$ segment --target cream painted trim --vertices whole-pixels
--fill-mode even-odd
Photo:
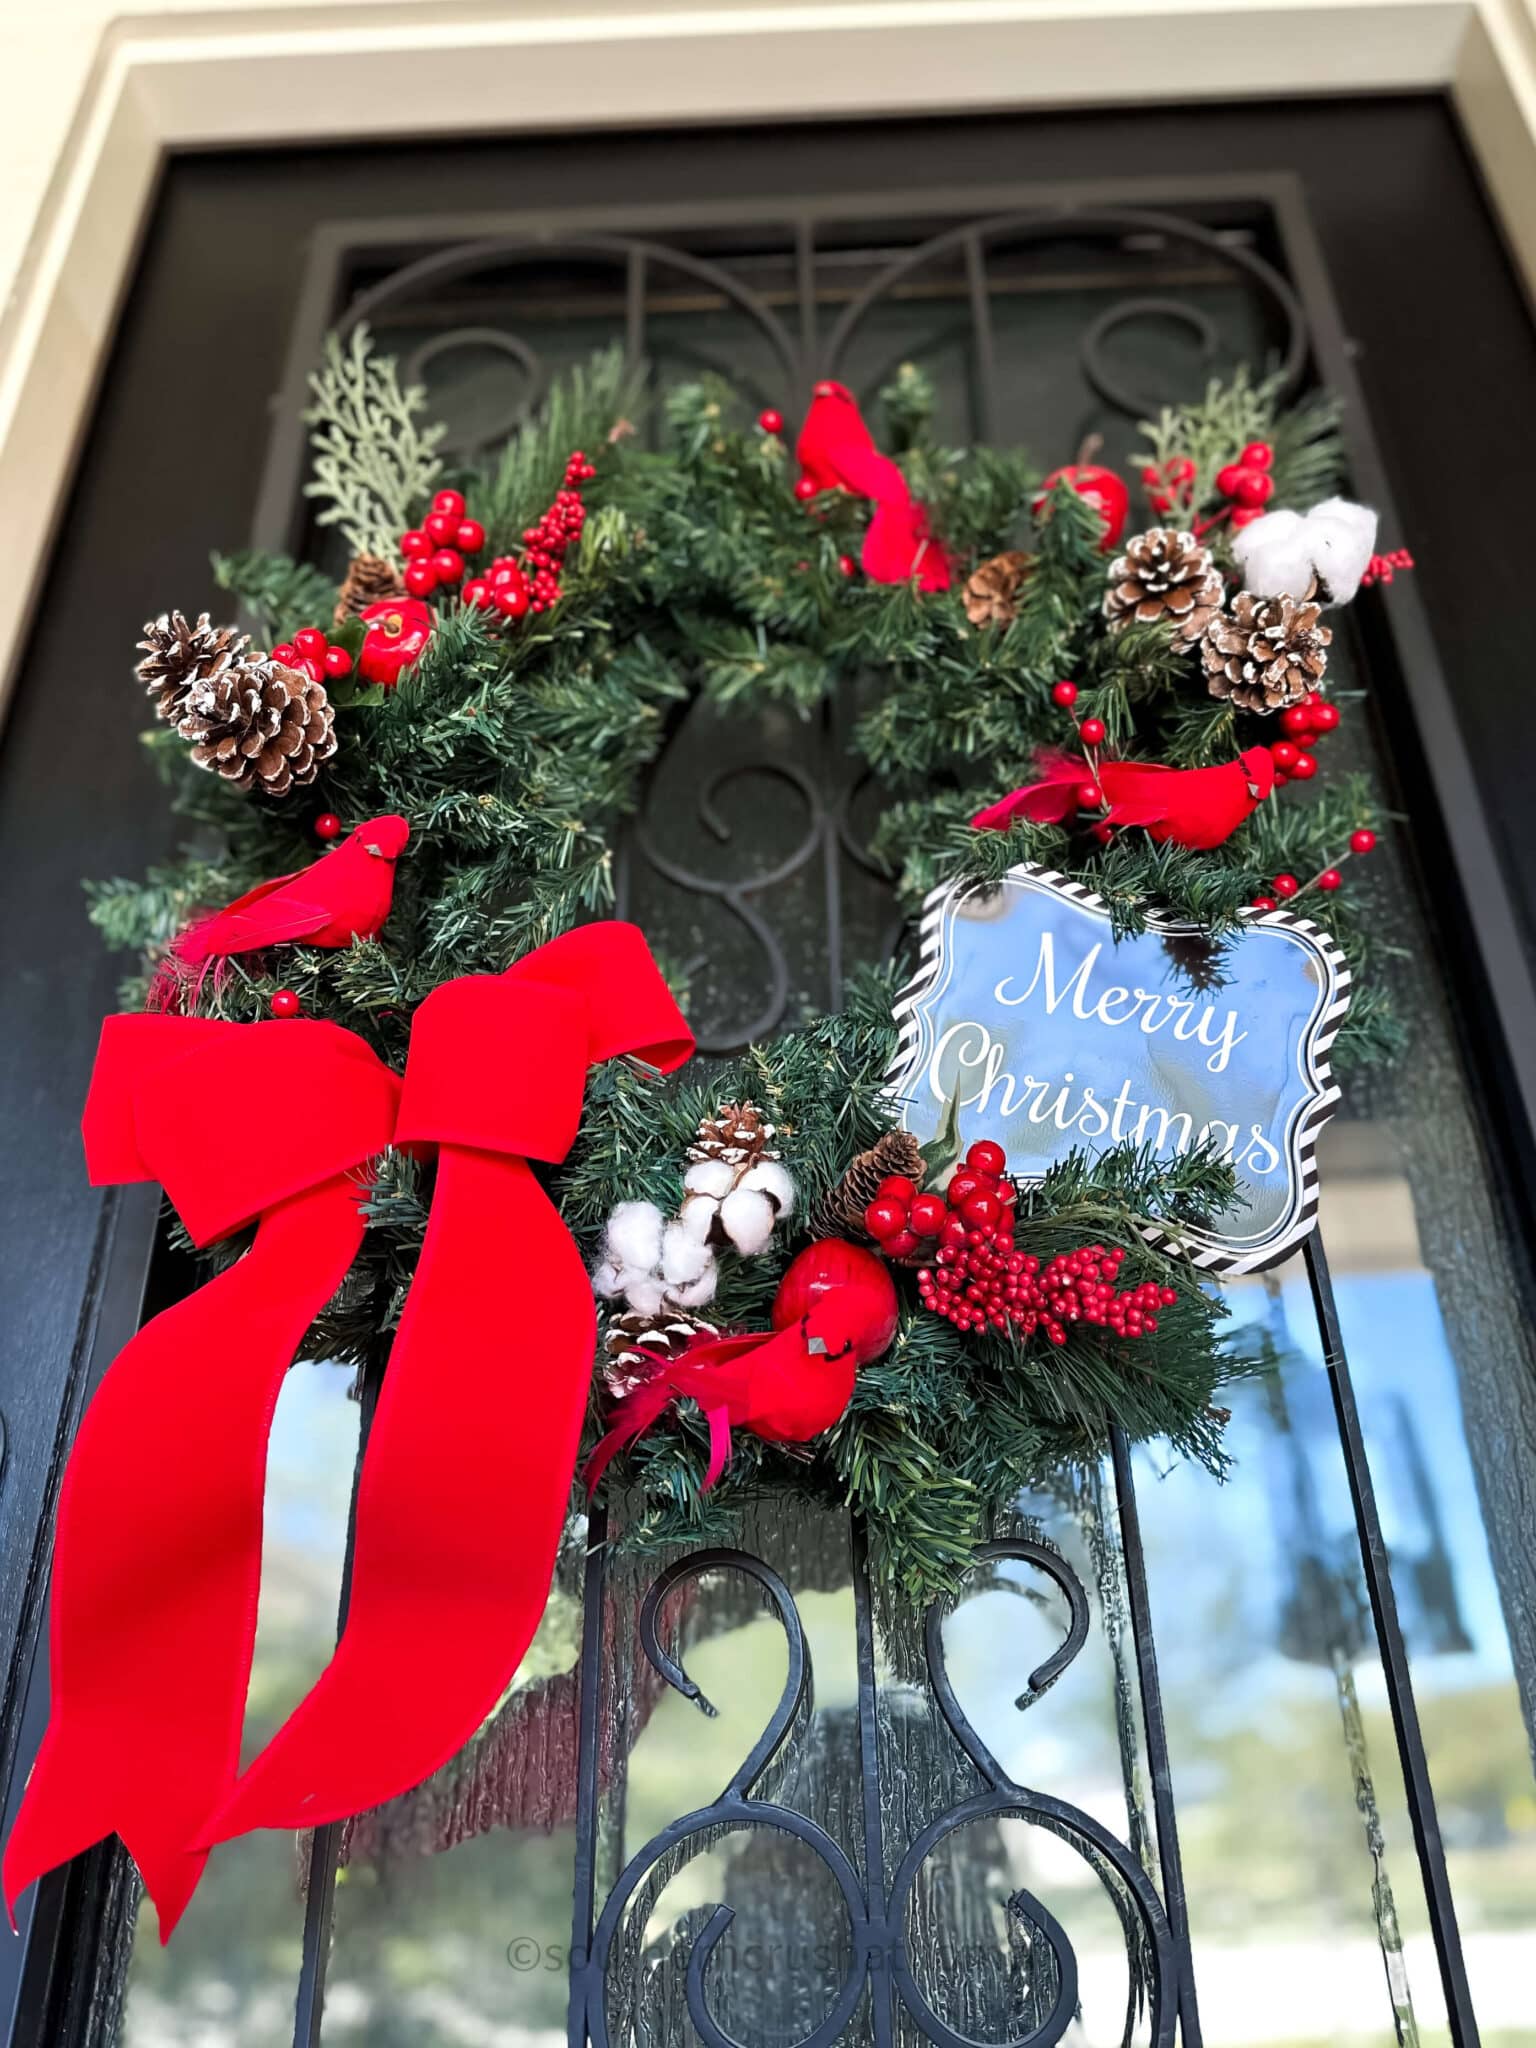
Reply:
[[[410,0],[404,4],[120,18],[107,30],[0,327],[0,548],[12,569],[13,603],[0,618],[0,696],[10,683],[59,503],[112,334],[164,154],[182,147],[496,132],[1211,99],[1446,89],[1453,97],[1527,283],[1536,288],[1536,0],[833,0],[638,9],[610,0],[529,0],[515,12],[465,0]]]

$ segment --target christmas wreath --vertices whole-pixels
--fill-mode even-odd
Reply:
[[[278,556],[214,556],[216,579],[254,623],[254,636],[173,611],[147,626],[138,671],[161,725],[151,739],[197,836],[174,865],[94,889],[93,916],[109,940],[157,963],[127,998],[215,1018],[331,1017],[400,1065],[414,1008],[445,978],[494,971],[607,908],[614,839],[678,707],[700,690],[724,708],[772,700],[803,714],[856,676],[868,705],[854,743],[888,799],[872,844],[913,906],[941,880],[993,881],[1030,860],[1090,883],[1125,932],[1172,911],[1219,942],[1251,912],[1301,898],[1351,955],[1358,986],[1334,1059],[1372,1061],[1396,1043],[1389,1007],[1367,980],[1370,931],[1340,887],[1342,861],[1373,846],[1377,820],[1359,779],[1312,781],[1341,709],[1326,687],[1331,608],[1407,561],[1373,554],[1374,515],[1335,496],[1340,446],[1326,399],[1283,411],[1274,385],[1241,377],[1147,425],[1139,532],[1125,480],[1083,457],[1042,479],[1025,454],[936,443],[928,380],[908,366],[880,396],[892,454],[881,453],[846,389],[820,385],[793,447],[777,412],[745,420],[728,389],[706,381],[670,393],[654,448],[632,428],[640,396],[615,354],[570,375],[487,473],[446,472],[423,404],[358,328],[314,377],[312,496],[352,553],[343,581]],[[1207,1147],[1170,1161],[1129,1145],[1071,1160],[1020,1188],[996,1144],[918,1147],[885,1088],[895,1048],[896,964],[856,979],[839,1014],[811,1018],[710,1076],[662,1085],[619,1065],[593,1073],[577,1142],[548,1185],[590,1262],[605,1312],[588,1432],[636,1490],[627,1541],[653,1543],[722,1532],[741,1493],[776,1485],[851,1504],[870,1519],[878,1565],[917,1598],[941,1590],[1018,1487],[1101,1451],[1112,1425],[1221,1466],[1222,1384],[1256,1364],[1224,1330],[1220,1296],[1180,1255],[1177,1231],[1232,1199],[1231,1170]],[[303,1342],[303,1356],[366,1362],[396,1318],[421,1246],[429,1165],[393,1149],[376,1170],[361,1257]],[[755,1421],[738,1339],[797,1313],[822,1281],[865,1294],[876,1337],[893,1279],[895,1332],[847,1378]],[[285,896],[338,895],[323,927],[286,937]],[[407,820],[388,862],[346,857],[382,818]]]
[[[150,741],[190,831],[173,864],[92,891],[101,932],[145,961],[103,1034],[84,1125],[93,1178],[162,1182],[211,1277],[131,1340],[87,1413],[64,1484],[53,1576],[53,1718],[6,1857],[6,1891],[116,1827],[171,1927],[212,1843],[256,1825],[314,1825],[377,1804],[440,1766],[493,1709],[537,1626],[576,1478],[626,1486],[622,1541],[648,1546],[724,1534],[747,1494],[788,1489],[856,1510],[887,1584],[918,1601],[945,1590],[1018,1490],[1099,1455],[1115,1430],[1222,1466],[1223,1385],[1262,1363],[1234,1339],[1210,1274],[1209,1225],[1239,1198],[1230,1122],[1157,1150],[1097,1101],[1099,1139],[1024,1175],[954,1091],[923,1141],[894,1085],[902,962],[856,976],[842,1004],[703,1074],[674,991],[634,926],[610,921],[616,837],[680,710],[696,697],[810,715],[835,690],[863,703],[853,743],[885,797],[872,847],[914,909],[933,888],[986,916],[1021,876],[1158,947],[1192,993],[1220,986],[1228,948],[1302,923],[1341,1062],[1389,1055],[1396,1037],[1342,864],[1372,850],[1378,825],[1363,784],[1319,775],[1318,752],[1338,724],[1333,609],[1408,561],[1374,553],[1375,516],[1335,495],[1340,443],[1326,401],[1283,410],[1275,384],[1240,378],[1147,425],[1137,521],[1128,483],[1091,454],[1042,478],[1018,452],[940,445],[927,380],[907,367],[883,395],[883,451],[844,386],[817,385],[796,436],[710,382],[672,391],[644,436],[640,390],[615,354],[569,375],[487,471],[449,471],[417,392],[356,328],[314,377],[312,498],[349,550],[344,576],[269,555],[213,558],[243,627],[172,609],[146,626],[137,673],[157,719]],[[351,1603],[339,1651],[311,1695],[242,1777],[237,1749],[260,1560],[261,1450],[280,1378],[295,1355],[366,1366],[379,1393],[359,1482]],[[1175,1020],[1168,1042],[1198,1036],[1195,999],[1123,988],[1096,999],[1104,1022]],[[234,1083],[271,1109],[232,1132],[203,1106]],[[1329,1096],[1315,1036],[1295,1054],[1317,1101]],[[1336,994],[1341,946],[1354,967],[1354,1001]],[[1213,1075],[1234,1046],[1201,1040]],[[122,1494],[152,1464],[152,1498]]]

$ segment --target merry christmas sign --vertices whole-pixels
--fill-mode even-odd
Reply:
[[[1273,1263],[1309,1233],[1316,1211],[1315,1139],[1338,1096],[1325,1057],[1349,1001],[1349,970],[1333,941],[1306,920],[1281,910],[1255,916],[1216,951],[1193,926],[1170,921],[1117,940],[1106,904],[1086,889],[1046,869],[1023,864],[996,885],[959,884],[933,893],[924,915],[921,970],[896,1007],[901,1036],[890,1083],[907,1127],[925,1142],[937,1134],[947,1099],[956,1099],[963,1139],[996,1138],[1020,1179],[1036,1178],[1075,1148],[1098,1152],[1128,1141],[1171,1156],[1209,1141],[1236,1171],[1240,1199],[1205,1231],[1180,1233],[1199,1264],[1227,1272],[1253,1271]]]

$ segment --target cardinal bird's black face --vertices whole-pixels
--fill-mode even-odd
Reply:
[[[366,852],[374,857],[394,861],[404,849],[410,835],[408,822],[397,814],[385,814],[358,828],[356,836]]]

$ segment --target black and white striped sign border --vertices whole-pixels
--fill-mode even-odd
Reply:
[[[1316,1225],[1320,1186],[1316,1155],[1317,1139],[1341,1094],[1328,1065],[1328,1054],[1349,1005],[1352,976],[1346,958],[1330,934],[1310,920],[1282,907],[1272,911],[1244,913],[1248,926],[1282,928],[1297,935],[1316,956],[1322,971],[1320,1002],[1304,1036],[1303,1059],[1313,1089],[1290,1135],[1296,1194],[1285,1223],[1258,1244],[1236,1248],[1214,1235],[1191,1231],[1180,1236],[1151,1223],[1144,1233],[1151,1244],[1171,1248],[1200,1268],[1216,1273],[1243,1274],[1273,1265],[1307,1237]],[[1021,880],[1046,888],[1092,913],[1110,919],[1110,905],[1087,885],[1040,865],[1027,863],[1014,867],[996,884],[964,880],[941,885],[927,894],[919,930],[919,966],[892,1008],[899,1039],[887,1080],[887,1090],[904,1108],[922,1033],[921,1009],[935,989],[942,968],[945,916],[964,895]],[[1152,913],[1147,928],[1172,935],[1198,934],[1200,926]]]

